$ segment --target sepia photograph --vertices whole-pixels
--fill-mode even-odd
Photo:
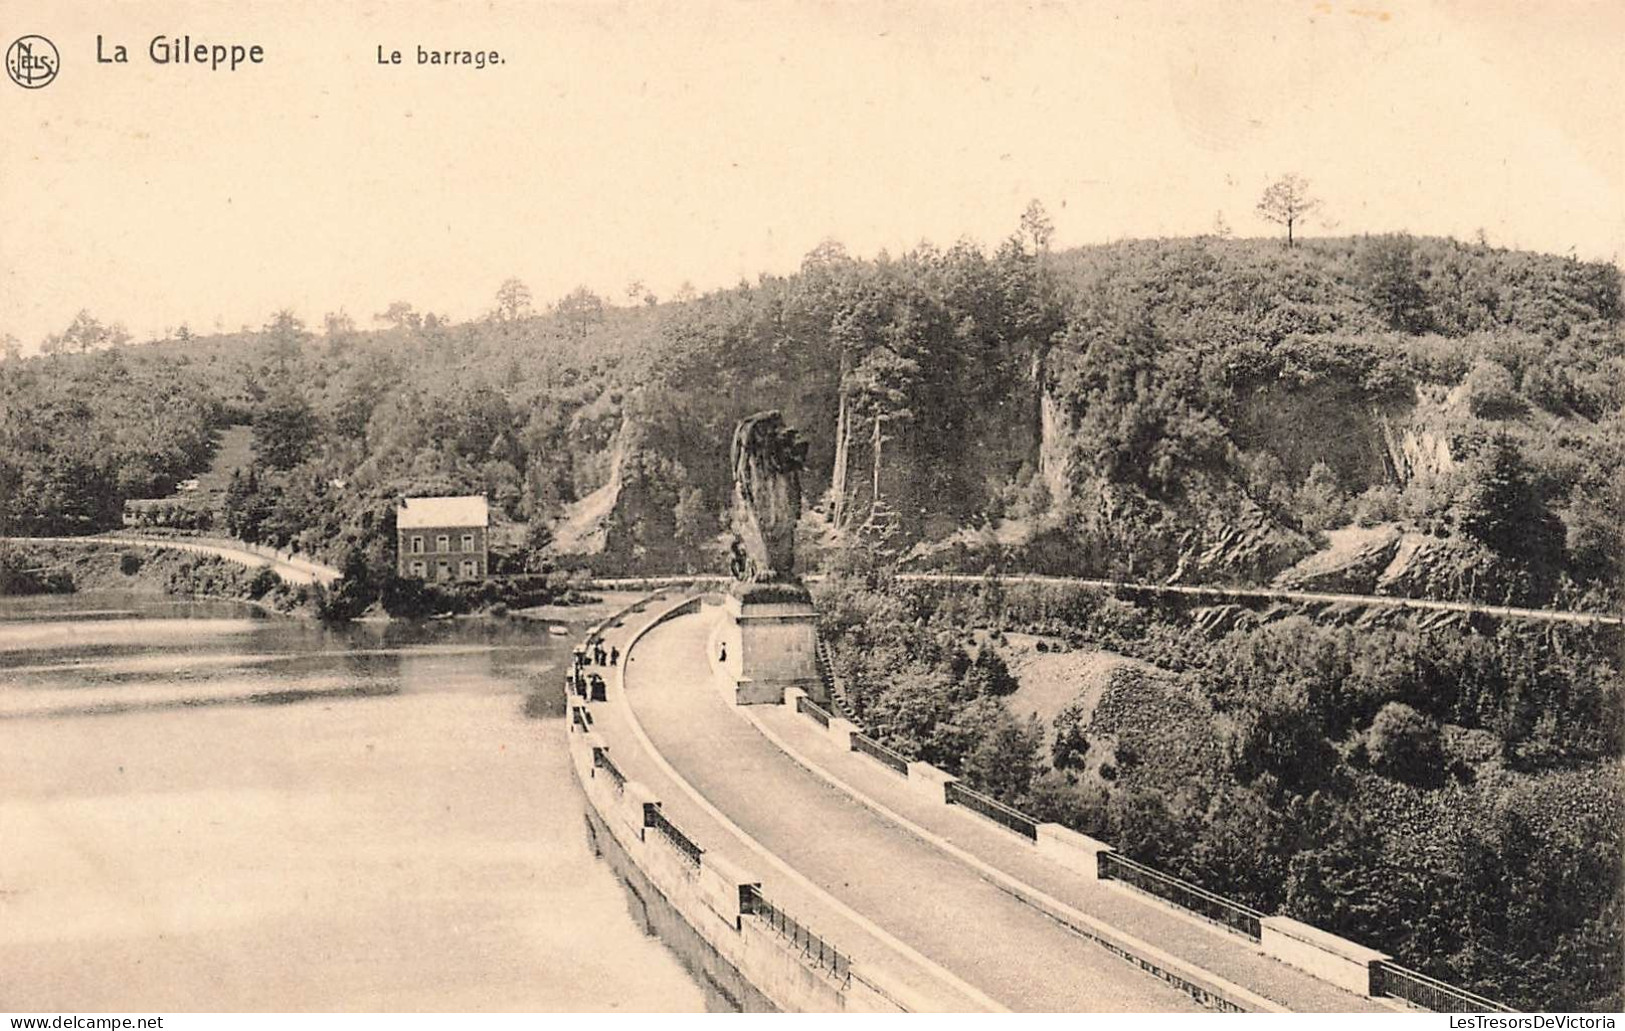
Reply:
[[[1625,6],[1617,0],[131,0],[0,0],[0,1012],[8,1029],[249,1029],[253,1014],[320,1014],[334,1028],[435,1015],[555,1014],[575,1028],[608,1014],[1102,1014],[1108,1029],[1215,1014],[1347,1014],[1465,1028],[1613,1028],[1625,1001]]]

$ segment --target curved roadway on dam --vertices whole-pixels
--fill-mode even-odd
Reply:
[[[994,1000],[1013,1009],[1048,1011],[1186,1011],[1200,1009],[1191,997],[1147,975],[1073,933],[906,830],[853,801],[795,763],[737,713],[715,687],[706,653],[709,620],[686,615],[656,628],[640,640],[625,671],[626,696],[653,745],[675,771],[739,827],[815,885]]]

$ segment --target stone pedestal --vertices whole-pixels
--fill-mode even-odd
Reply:
[[[817,642],[814,608],[803,587],[772,585],[768,588],[748,586],[727,598],[726,608],[737,629],[739,666],[727,663],[736,680],[736,704],[782,704],[786,688],[799,688],[818,700],[824,692],[817,665]]]

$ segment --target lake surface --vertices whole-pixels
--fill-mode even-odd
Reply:
[[[694,1011],[728,1004],[653,934],[643,908],[594,852],[566,752],[562,719],[523,714],[528,692],[557,693],[573,637],[549,637],[543,625],[496,621],[325,628],[226,603],[192,603],[125,595],[78,595],[38,599],[0,599],[0,1010],[49,1012],[299,1010]]]

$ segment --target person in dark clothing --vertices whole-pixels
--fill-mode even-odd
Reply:
[[[609,656],[609,666],[616,666],[618,663],[618,659],[620,654],[617,648],[612,647]]]
[[[727,646],[725,641],[720,643],[719,659],[719,663],[726,664],[727,660]]]

